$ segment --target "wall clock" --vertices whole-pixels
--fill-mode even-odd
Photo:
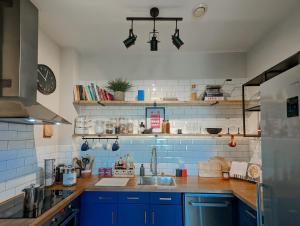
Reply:
[[[48,95],[53,93],[56,89],[56,80],[55,76],[53,72],[48,66],[41,64],[39,64],[37,70],[38,74],[37,87],[39,91],[40,92],[45,95]]]

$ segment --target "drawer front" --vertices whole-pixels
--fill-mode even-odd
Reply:
[[[177,205],[177,204],[181,205],[182,203],[182,194],[180,193],[174,193],[162,192],[159,192],[155,193],[151,193],[150,198],[150,200],[152,204],[172,204]]]
[[[95,203],[117,203],[118,201],[118,193],[114,192],[84,192],[82,196],[82,202]]]
[[[119,202],[122,203],[149,203],[149,193],[145,192],[120,192],[119,195]]]

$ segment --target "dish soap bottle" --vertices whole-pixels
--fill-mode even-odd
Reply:
[[[141,164],[140,171],[140,176],[145,176],[145,169],[143,164]]]

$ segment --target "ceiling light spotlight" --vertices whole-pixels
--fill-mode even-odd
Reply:
[[[182,45],[184,45],[184,42],[180,39],[179,34],[179,29],[177,27],[177,20],[176,23],[176,27],[174,35],[172,35],[172,41],[174,46],[179,50]]]
[[[153,33],[153,35],[151,39],[148,43],[150,43],[150,50],[153,51],[157,51],[158,49],[158,42],[159,42],[157,38],[157,34],[156,36],[157,33]]]
[[[153,32],[150,32],[149,35],[149,39],[151,39],[147,42],[150,43],[150,50],[153,51],[157,51],[158,49],[158,44],[160,41],[158,39],[158,34],[159,34],[155,29],[155,19],[154,21],[154,25]],[[152,33],[152,38],[151,36]]]
[[[205,16],[203,15],[207,12],[208,6],[205,4],[200,4],[196,6],[193,10],[193,16],[196,17],[200,17]]]
[[[124,44],[126,48],[128,48],[135,44],[136,38],[137,40],[137,35],[134,35],[133,30],[133,22],[132,20],[131,29],[129,31],[129,37],[123,41]]]

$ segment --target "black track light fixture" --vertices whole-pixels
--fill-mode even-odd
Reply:
[[[160,41],[158,39],[158,34],[160,34],[156,31],[155,26],[155,20],[154,18],[154,23],[153,32],[150,32],[149,35],[149,39],[151,39],[147,42],[150,43],[150,51],[157,51],[158,49],[158,44]],[[152,38],[151,36],[152,34]]]
[[[176,21],[176,29],[174,35],[172,35],[172,39],[173,43],[178,49],[184,44],[182,40],[180,39],[179,34],[179,29],[177,29],[177,23],[178,21],[182,21],[184,19],[181,17],[159,17],[159,9],[156,7],[154,7],[150,9],[150,17],[127,17],[126,19],[127,21],[131,21],[132,23],[131,29],[129,31],[129,37],[125,40],[124,41],[126,48],[128,48],[133,45],[134,45],[137,38],[137,37],[133,32],[133,21],[152,21],[154,22],[154,26],[153,30],[154,31],[149,33],[149,40],[150,41],[146,42],[150,44],[150,50],[153,51],[158,51],[158,43],[160,42],[158,38],[158,33],[155,28],[155,25],[156,21]]]
[[[136,38],[137,40],[137,35],[134,35],[133,30],[133,20],[130,22],[132,22],[131,25],[131,29],[129,31],[129,37],[123,41],[124,44],[126,48],[128,48],[135,44]]]
[[[174,46],[179,50],[182,45],[184,45],[184,42],[180,39],[179,34],[179,29],[177,27],[177,20],[176,23],[176,27],[174,35],[172,35],[172,41]]]

